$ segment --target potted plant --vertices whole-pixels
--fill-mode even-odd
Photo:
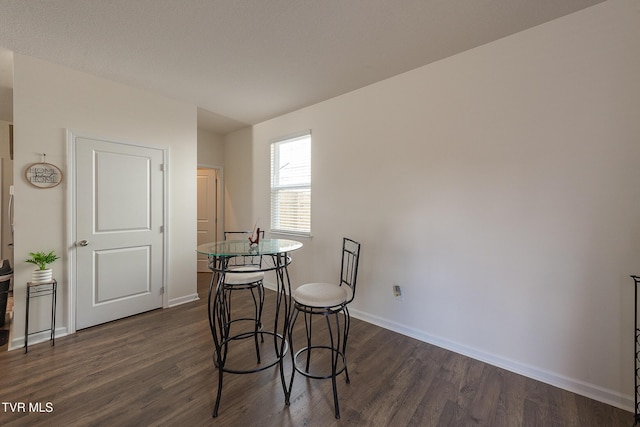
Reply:
[[[52,269],[46,267],[55,261],[60,258],[55,253],[55,251],[50,251],[48,254],[43,251],[37,252],[29,252],[30,258],[24,260],[28,263],[36,264],[39,268],[32,272],[32,282],[47,282],[52,280]]]

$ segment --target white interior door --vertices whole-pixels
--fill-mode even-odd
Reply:
[[[218,239],[217,230],[217,213],[218,209],[217,204],[218,196],[217,173],[217,169],[198,168],[197,177],[197,243],[198,245],[223,239]],[[197,254],[198,258],[197,264],[198,272],[209,272],[207,256]]]
[[[164,247],[163,230],[164,195],[163,170],[164,151],[157,149],[78,137],[73,140],[75,145],[76,267],[76,330],[162,307]]]

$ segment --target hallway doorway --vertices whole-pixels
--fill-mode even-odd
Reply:
[[[197,243],[198,245],[223,239],[223,210],[222,169],[215,167],[206,167],[202,166],[197,168]],[[198,254],[197,267],[197,272],[209,272],[207,257]]]

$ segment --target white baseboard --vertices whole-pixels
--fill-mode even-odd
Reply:
[[[275,292],[277,289],[276,284],[269,282],[265,280],[264,282],[263,280],[263,284],[265,288],[271,290]]]
[[[50,332],[47,330],[36,333],[30,334],[28,340],[29,346],[50,340],[51,336]],[[8,351],[10,351],[21,348],[24,348],[24,335],[16,337],[12,337],[9,343],[8,347]],[[67,327],[60,327],[55,329],[55,339],[68,335]]]
[[[635,398],[630,395],[624,395],[616,391],[604,388],[556,373],[508,359],[454,342],[440,337],[434,336],[413,328],[350,308],[350,313],[353,317],[381,327],[419,340],[472,358],[501,368],[560,388],[625,410],[634,413]]]
[[[178,298],[172,299],[168,301],[168,308],[173,307],[187,303],[195,301],[199,299],[199,297],[197,293],[196,293],[189,295]]]
[[[198,300],[200,296],[197,293],[170,300],[169,301],[169,307],[173,307]],[[50,332],[45,330],[45,331],[40,332],[29,335],[29,346],[50,340]],[[8,351],[15,350],[15,349],[24,348],[24,335],[13,337],[10,341],[8,347]],[[56,328],[55,339],[68,335],[68,331],[66,327]]]

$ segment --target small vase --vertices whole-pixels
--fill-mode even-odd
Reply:
[[[50,269],[40,270],[34,270],[32,273],[32,282],[37,283],[41,283],[48,282],[52,280],[52,269],[48,268]]]

